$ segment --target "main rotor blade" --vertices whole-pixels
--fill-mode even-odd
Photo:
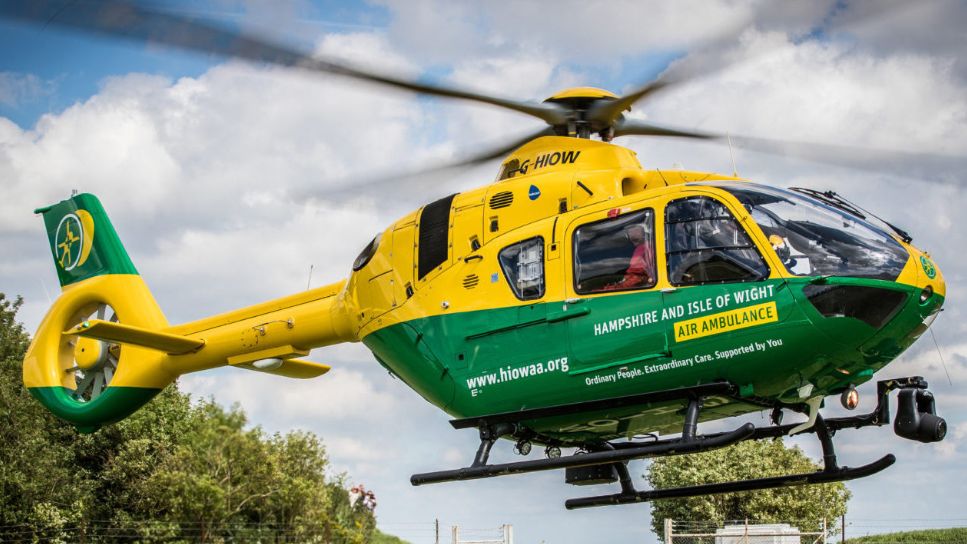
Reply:
[[[419,172],[417,175],[432,172],[457,168],[473,166],[495,159],[500,158],[531,141],[539,137],[546,136],[551,136],[555,134],[554,128],[548,127],[526,136],[519,138],[500,147],[495,148],[467,158],[455,163],[443,165]]]
[[[704,45],[696,51],[690,51],[682,58],[672,62],[658,77],[640,86],[634,90],[614,100],[600,100],[589,107],[586,118],[593,123],[603,126],[610,126],[617,121],[623,112],[639,101],[661,90],[674,86],[727,69],[734,63],[718,63],[714,65],[697,67],[679,61],[687,60],[705,51],[716,51],[738,42],[740,35],[749,28],[758,12],[755,12],[718,32],[708,39],[703,41]]]
[[[718,135],[688,130],[665,127],[641,121],[623,119],[614,126],[614,137],[630,135],[647,136],[679,137],[698,139],[718,139]]]
[[[752,151],[804,159],[815,162],[863,170],[871,170],[908,175],[914,174],[927,178],[943,179],[952,178],[954,173],[963,171],[967,166],[967,157],[963,156],[869,148],[842,145],[771,139],[669,128],[639,121],[622,121],[615,128],[615,137],[632,135],[680,137],[715,141]]]
[[[588,120],[606,126],[612,125],[622,112],[628,109],[636,102],[651,94],[668,86],[670,82],[659,80],[655,80],[640,87],[636,90],[615,100],[600,100],[591,105],[588,111],[587,116]]]
[[[870,148],[844,145],[780,140],[742,136],[720,136],[716,139],[723,144],[730,140],[732,145],[752,151],[784,156],[795,157],[815,162],[861,170],[875,171],[942,181],[955,181],[967,166],[967,156],[961,156],[932,153]]]
[[[587,120],[602,126],[610,126],[632,105],[658,92],[699,79],[712,76],[771,54],[772,50],[765,49],[756,54],[728,61],[718,58],[713,62],[693,62],[704,52],[717,52],[738,43],[742,34],[752,27],[756,16],[767,16],[766,12],[784,9],[782,4],[766,4],[755,13],[722,30],[704,42],[702,47],[673,62],[657,78],[614,100],[600,100],[590,106],[586,115]],[[887,15],[911,9],[915,3],[897,3],[881,2],[863,6],[864,10],[844,10],[837,3],[833,4],[823,23],[833,20],[834,28],[842,30],[856,27],[881,19]],[[824,29],[814,27],[813,32]],[[773,16],[781,15],[775,12]]]
[[[349,190],[356,191],[360,189],[374,189],[408,180],[419,178],[424,178],[447,171],[476,166],[495,159],[501,158],[518,148],[539,137],[555,135],[554,130],[550,127],[546,127],[508,143],[468,157],[452,163],[446,163],[429,168],[409,172],[380,175],[378,174],[368,178],[339,181],[322,188],[323,193],[319,191],[306,195],[299,195],[305,197],[316,197],[328,194],[338,194]]]
[[[281,44],[241,31],[235,31],[173,13],[154,9],[135,1],[109,0],[95,2],[40,0],[5,0],[0,3],[0,17],[21,20],[43,26],[53,25],[69,29],[127,39],[143,43],[175,47],[195,52],[207,53],[343,76],[429,95],[486,103],[537,117],[552,125],[564,123],[567,117],[563,108],[553,103],[534,103],[517,101],[451,87],[417,82],[314,57]]]

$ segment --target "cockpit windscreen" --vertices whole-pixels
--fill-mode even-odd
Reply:
[[[746,207],[767,238],[788,271],[793,274],[803,276],[829,275],[894,280],[898,277],[908,259],[908,252],[890,235],[862,219],[795,192],[749,183],[708,183],[731,193]]]

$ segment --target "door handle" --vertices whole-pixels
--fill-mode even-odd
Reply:
[[[587,306],[568,310],[566,305],[560,310],[548,311],[546,315],[546,321],[549,323],[561,321],[586,315],[590,313],[590,308],[586,307]]]

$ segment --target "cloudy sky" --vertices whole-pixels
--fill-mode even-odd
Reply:
[[[567,86],[588,85],[626,92],[670,68],[709,72],[634,107],[631,117],[693,129],[899,151],[888,161],[849,156],[856,169],[735,150],[738,174],[769,184],[835,190],[911,232],[915,244],[929,251],[946,275],[950,299],[934,327],[937,345],[929,334],[877,377],[926,375],[951,428],[940,445],[915,444],[895,437],[889,427],[837,435],[842,464],[860,465],[893,451],[899,462],[883,474],[850,484],[849,534],[928,526],[967,525],[962,482],[967,481],[967,346],[963,291],[967,288],[967,230],[958,222],[967,208],[962,167],[967,165],[967,4],[960,2],[821,2],[769,5],[754,1],[453,3],[442,0],[377,0],[372,2],[211,0],[161,3],[172,9],[257,32],[300,48],[390,73],[537,102]],[[0,21],[0,291],[26,298],[20,319],[33,331],[58,289],[41,220],[30,212],[79,190],[99,194],[135,263],[173,324],[343,279],[360,247],[393,220],[440,195],[489,183],[497,164],[374,187],[351,185],[355,180],[434,165],[535,130],[541,122],[485,106],[434,100],[327,76],[33,27]],[[450,430],[447,417],[384,372],[360,344],[314,351],[312,358],[332,364],[335,370],[312,382],[291,381],[224,369],[181,379],[181,388],[227,405],[238,402],[267,431],[310,429],[324,438],[335,467],[377,492],[382,529],[417,542],[431,542],[433,520],[479,530],[513,523],[518,542],[656,541],[649,532],[650,508],[640,505],[566,512],[562,500],[580,493],[556,473],[411,488],[409,474],[466,464],[476,446],[475,432]],[[619,142],[637,151],[644,166],[732,172],[728,147],[637,138]],[[819,450],[809,441],[794,440],[815,457]],[[506,444],[495,457],[510,459]]]

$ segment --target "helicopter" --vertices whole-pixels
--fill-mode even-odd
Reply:
[[[331,367],[304,359],[313,348],[361,341],[384,368],[451,417],[454,429],[477,429],[481,443],[468,467],[412,475],[414,485],[564,468],[568,484],[619,484],[618,493],[567,500],[565,507],[576,508],[855,479],[882,471],[896,461],[892,454],[852,469],[838,465],[831,436],[839,430],[891,423],[889,393],[898,389],[897,435],[922,442],[942,441],[947,431],[924,378],[913,376],[878,381],[876,407],[870,414],[826,419],[819,413],[825,398],[838,395],[846,408],[858,406],[857,388],[913,344],[939,314],[947,294],[942,272],[906,233],[831,192],[781,189],[711,172],[645,170],[632,151],[611,142],[619,136],[652,136],[732,141],[721,135],[666,127],[625,118],[623,113],[633,104],[682,81],[666,76],[622,96],[591,87],[569,88],[537,104],[409,81],[307,56],[260,39],[129,2],[106,2],[53,13],[47,2],[6,3],[2,16],[330,73],[432,95],[482,102],[539,117],[548,128],[460,163],[458,167],[502,157],[494,183],[437,199],[392,223],[361,250],[347,280],[193,322],[171,325],[141,278],[96,196],[83,193],[41,209],[62,292],[40,325],[24,361],[24,384],[47,409],[86,433],[129,416],[182,374],[227,366],[297,378],[323,376]],[[682,488],[638,491],[627,470],[628,460],[702,452],[738,442],[815,433],[824,451],[824,468],[817,472]],[[747,423],[725,432],[699,433],[699,423],[770,409],[772,424],[761,428]],[[545,458],[493,465],[489,452],[502,438],[525,456],[535,444],[545,447]],[[806,422],[782,424],[785,410],[806,414]],[[769,149],[766,140],[735,138],[739,145]]]

